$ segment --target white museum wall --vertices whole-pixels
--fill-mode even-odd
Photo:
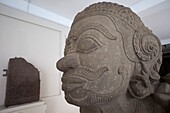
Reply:
[[[26,60],[34,65],[40,71],[41,85],[40,97],[47,105],[47,109],[46,113],[79,113],[78,107],[73,106],[69,104],[65,101],[63,92],[61,90],[61,74],[56,68],[56,61],[63,56],[63,53],[65,41],[69,28],[55,23],[51,22],[17,10],[7,7],[3,5],[0,5],[0,105],[4,104],[6,85],[6,77],[1,76],[4,74],[3,69],[8,69],[8,62],[10,58],[18,57],[22,57],[26,59]]]

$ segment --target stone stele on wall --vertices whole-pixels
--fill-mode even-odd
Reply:
[[[7,81],[6,92],[5,105],[6,107],[10,106],[15,105],[32,102],[34,101],[38,101],[39,100],[40,88],[40,80],[39,73],[38,69],[33,66],[33,65],[29,63],[23,58],[11,58],[9,61],[7,73]]]

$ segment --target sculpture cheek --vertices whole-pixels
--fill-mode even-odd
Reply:
[[[99,78],[95,80],[91,81],[88,81],[86,85],[85,84],[84,89],[89,90],[94,94],[101,95],[108,95],[112,94],[115,95],[119,95],[120,91],[119,93],[120,90],[116,90],[120,88],[123,93],[123,90],[126,90],[125,86],[126,87],[128,83],[128,73],[126,67],[122,66],[121,65],[118,69],[118,71],[113,72],[115,73],[109,73],[111,72],[110,70],[107,72],[103,73],[103,75]]]

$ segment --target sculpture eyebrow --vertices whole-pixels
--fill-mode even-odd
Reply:
[[[116,40],[118,38],[112,34],[111,35],[111,31],[110,33],[107,28],[104,26],[98,23],[90,23],[88,24],[87,24],[84,26],[78,29],[78,30],[77,34],[74,34],[69,37],[73,37],[76,38],[77,36],[77,39],[79,35],[83,32],[87,30],[92,29],[96,30],[103,34],[106,38],[113,40]]]

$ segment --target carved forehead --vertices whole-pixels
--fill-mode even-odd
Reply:
[[[73,24],[70,31],[69,36],[69,37],[76,34],[80,34],[85,31],[91,29],[92,29],[96,30],[100,32],[104,35],[105,35],[106,38],[110,39],[115,40],[117,36],[117,33],[114,31],[117,31],[117,27],[114,21],[115,20],[112,20],[106,16],[100,15],[94,15],[96,16],[87,17],[81,20],[76,23]]]
[[[84,25],[84,24],[93,23],[100,23],[104,25],[108,25],[111,26],[109,25],[114,23],[106,16],[102,15],[92,15],[94,16],[89,16],[85,18],[83,18],[79,21],[77,21],[77,22],[73,24],[72,28],[74,29],[76,27],[80,27]]]

